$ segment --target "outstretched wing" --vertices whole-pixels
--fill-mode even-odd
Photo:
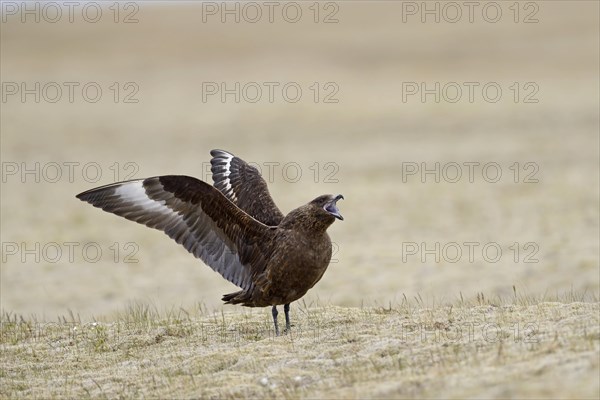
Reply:
[[[214,186],[241,209],[259,221],[269,226],[278,226],[284,216],[272,199],[268,190],[267,184],[261,176],[258,170],[241,159],[223,150],[212,150],[211,168]]]
[[[196,257],[199,258],[229,281],[247,291],[253,287],[252,275],[264,270],[272,248],[273,228],[265,225],[251,217],[230,201],[212,186],[195,178],[184,176],[162,176],[139,180],[135,180],[107,185],[81,193],[78,198],[106,211],[164,232]]]

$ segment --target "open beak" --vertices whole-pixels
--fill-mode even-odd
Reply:
[[[338,200],[343,199],[345,198],[340,194],[339,193],[332,201],[327,204],[325,208],[327,212],[328,212],[336,218],[340,220],[344,219],[340,213],[338,208],[336,204]]]

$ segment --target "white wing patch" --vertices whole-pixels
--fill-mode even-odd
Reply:
[[[225,183],[226,187],[225,189],[227,193],[231,192],[232,190],[232,186],[229,178],[230,172],[231,162],[233,158],[232,154],[228,154],[226,158],[225,157],[226,163],[224,169]],[[231,193],[234,197],[233,193]]]
[[[181,220],[181,216],[165,205],[165,200],[157,201],[149,198],[143,185],[143,180],[138,180],[119,185],[115,190],[115,194],[117,194],[121,200],[132,203],[139,207],[143,208],[144,211],[153,213],[157,212],[166,216],[179,217]]]
[[[237,197],[233,191],[230,179],[231,169],[231,163],[234,157],[232,154],[223,151],[219,151],[217,158],[223,163],[219,165],[215,168],[214,175],[224,178],[219,183],[218,188],[221,192],[233,201],[237,201]]]

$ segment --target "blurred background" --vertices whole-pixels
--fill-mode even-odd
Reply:
[[[427,303],[476,297],[513,296],[513,285],[521,295],[552,296],[573,291],[599,297],[599,6],[596,1],[476,2],[471,10],[461,3],[425,2],[355,1],[351,2],[247,3],[164,3],[146,2],[62,4],[3,2],[1,33],[1,156],[2,160],[1,227],[1,310],[52,320],[72,310],[83,318],[113,314],[133,301],[153,302],[160,310],[204,304],[210,309],[221,308],[220,296],[236,288],[161,233],[103,212],[74,198],[78,192],[115,181],[167,174],[186,174],[212,182],[207,168],[212,148],[223,148],[260,167],[273,196],[284,213],[324,193],[342,193],[346,199],[338,204],[345,218],[328,229],[334,245],[334,259],[320,283],[306,295],[306,301],[345,306],[387,304],[420,295]]]

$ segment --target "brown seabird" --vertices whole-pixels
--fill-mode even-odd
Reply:
[[[243,290],[224,295],[222,299],[227,304],[239,304],[250,307],[271,306],[276,335],[279,335],[277,305],[284,305],[287,332],[290,328],[289,304],[300,298],[320,280],[330,261],[332,253],[331,242],[326,230],[337,219],[343,220],[336,203],[343,195],[322,195],[284,216],[274,203],[268,191],[267,185],[257,169],[234,155],[221,150],[213,150],[211,159],[214,187],[194,177],[171,175],[114,183],[77,194],[78,198],[106,211],[162,231],[225,278]]]

